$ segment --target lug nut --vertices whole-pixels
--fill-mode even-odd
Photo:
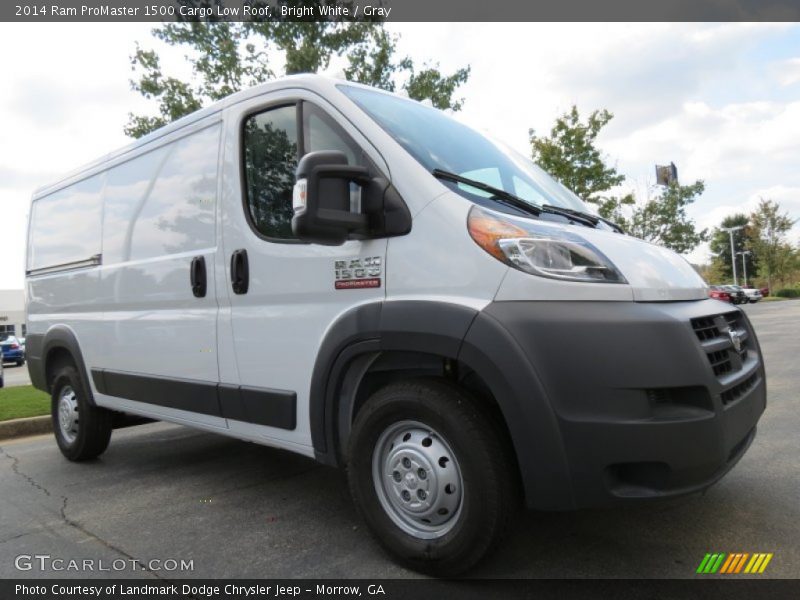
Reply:
[[[407,469],[411,468],[411,461],[407,457],[402,459],[402,463],[403,467]]]
[[[427,473],[425,469],[421,468],[419,468],[418,471],[418,477],[423,480],[427,478]]]
[[[392,475],[394,481],[399,482],[401,481],[401,475],[399,471],[394,471]]]
[[[411,497],[411,496],[408,490],[403,490],[401,494],[403,500],[407,502],[410,501]]]
[[[421,489],[417,490],[417,496],[419,500],[425,500],[427,495],[425,491]]]

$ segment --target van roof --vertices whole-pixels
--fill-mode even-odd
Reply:
[[[232,94],[206,107],[185,116],[138,139],[123,147],[69,172],[55,181],[37,188],[32,195],[34,199],[46,195],[81,179],[104,164],[125,155],[217,113],[230,106],[277,89],[283,89],[295,87],[315,91],[319,93],[334,91],[336,86],[343,83],[360,87],[370,87],[325,75],[315,74],[298,74],[275,79]]]

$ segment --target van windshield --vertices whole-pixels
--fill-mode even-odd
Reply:
[[[450,117],[440,110],[390,94],[348,85],[339,85],[340,89],[386,131],[410,154],[429,171],[439,170],[456,174],[508,192],[534,205],[551,205],[585,212],[589,209],[583,201],[527,158],[501,143],[497,142]],[[469,200],[484,203],[493,196],[491,192],[475,188],[466,183],[443,181]]]

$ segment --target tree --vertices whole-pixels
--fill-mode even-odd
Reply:
[[[661,194],[635,206],[629,221],[628,233],[645,240],[669,248],[678,253],[687,253],[707,238],[707,230],[697,231],[694,222],[686,215],[686,207],[697,199],[704,191],[704,182],[699,180],[690,185],[681,185],[673,183],[666,187]]]
[[[759,271],[758,259],[757,255],[753,250],[753,229],[750,225],[750,218],[744,212],[726,217],[722,222],[721,225],[713,230],[709,239],[709,248],[714,256],[712,260],[715,270],[719,277],[716,281],[728,280],[733,283],[733,271],[731,253],[731,237],[726,229],[740,226],[744,228],[732,232],[733,238],[734,252],[750,251],[751,253],[745,256],[745,261],[748,279],[756,277]],[[742,261],[741,255],[736,255],[737,276],[743,276]]]
[[[670,248],[678,252],[688,252],[705,239],[706,231],[696,231],[694,223],[687,216],[685,210],[704,190],[704,182],[698,181],[689,186],[672,185],[657,196],[637,204],[634,194],[615,195],[610,192],[625,181],[625,176],[619,173],[616,168],[608,165],[596,142],[598,135],[614,116],[606,109],[593,111],[585,122],[581,120],[577,107],[573,106],[570,111],[558,117],[548,136],[537,136],[533,130],[529,131],[533,161],[586,201],[595,204],[600,215],[618,223],[633,235]]]
[[[750,216],[753,227],[753,249],[765,271],[768,286],[771,290],[775,279],[783,281],[792,268],[795,261],[795,252],[791,245],[786,241],[786,235],[793,226],[796,220],[790,218],[787,213],[781,211],[779,203],[768,199],[761,198],[757,207]]]
[[[573,105],[570,111],[557,118],[548,136],[538,136],[533,129],[529,129],[529,137],[532,149],[532,159],[546,171],[584,200],[598,205],[599,213],[607,217],[620,219],[619,206],[633,204],[633,195],[627,195],[620,198],[610,197],[606,193],[624,182],[625,176],[619,173],[615,167],[608,166],[601,151],[596,147],[596,139],[601,130],[609,123],[614,115],[607,110],[596,110],[591,113],[585,123],[581,121],[578,109]]]
[[[283,63],[283,74],[317,72],[328,68],[333,58],[347,56],[346,76],[351,80],[394,91],[399,79],[410,98],[421,100],[429,97],[435,107],[459,111],[464,101],[454,97],[459,86],[468,80],[469,66],[448,75],[442,74],[437,64],[425,64],[419,69],[410,57],[395,57],[397,37],[386,32],[382,23],[361,21],[343,22],[306,22],[293,19],[282,22],[239,23],[219,22],[187,22],[169,23],[153,30],[153,35],[169,45],[184,47],[190,51],[186,57],[192,68],[192,80],[186,81],[164,74],[158,54],[137,44],[131,62],[135,77],[131,82],[132,89],[157,103],[158,115],[130,115],[125,134],[136,138],[239,90],[264,82],[277,76],[273,64]],[[185,4],[217,5],[221,0],[181,0]]]

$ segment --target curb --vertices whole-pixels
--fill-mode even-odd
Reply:
[[[0,441],[3,441],[23,437],[48,433],[52,432],[52,423],[50,415],[36,417],[16,419],[0,422]]]

